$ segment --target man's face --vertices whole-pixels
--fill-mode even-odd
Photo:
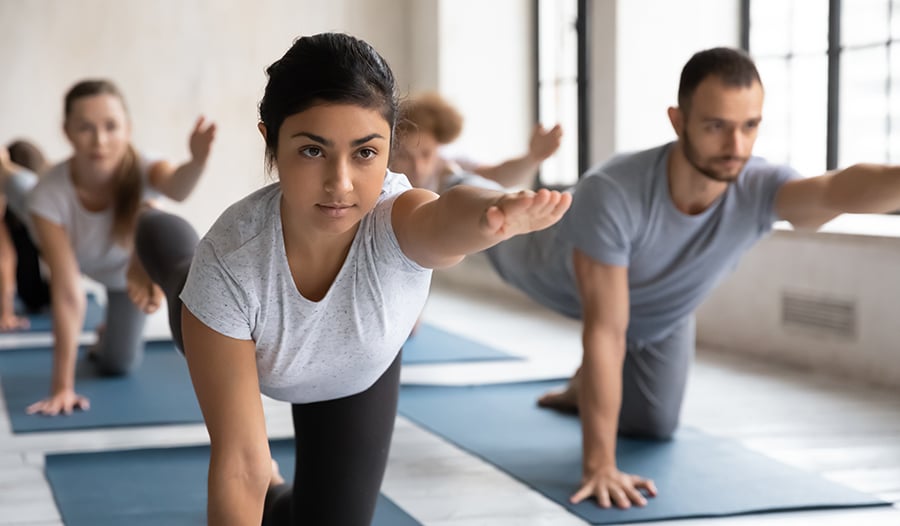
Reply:
[[[716,76],[710,76],[701,82],[693,95],[690,108],[686,111],[680,108],[681,124],[678,132],[684,155],[695,170],[713,180],[723,182],[734,182],[751,155],[761,119],[763,96],[762,86],[757,82],[748,87],[727,86]]]

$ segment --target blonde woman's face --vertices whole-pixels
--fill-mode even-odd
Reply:
[[[126,111],[120,97],[108,94],[102,94],[76,99],[73,104],[64,126],[66,135],[73,147],[75,160],[83,167],[99,175],[108,175],[114,172],[126,153],[131,137],[130,125]]]

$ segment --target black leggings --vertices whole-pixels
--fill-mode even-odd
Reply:
[[[293,487],[288,483],[269,489],[262,526],[370,526],[387,462],[397,408],[399,389],[400,353],[375,384],[362,393],[338,399],[306,404],[292,404],[292,410],[295,433],[295,473]]]
[[[41,276],[39,260],[39,252],[26,227],[8,207],[4,216],[4,224],[8,231],[15,249],[17,261],[16,270],[16,283],[17,293],[29,313],[39,312],[50,305],[49,285]]]
[[[273,488],[267,493],[263,526],[301,525],[306,526],[370,526],[387,462],[397,408],[400,372],[400,352],[392,364],[372,386],[362,393],[338,399],[306,404],[292,404],[292,410],[295,434],[295,475],[293,484],[283,484]],[[150,278],[163,289],[168,302],[170,327],[176,344],[183,350],[179,295],[184,285],[197,242],[197,235],[191,226],[181,218],[158,210],[147,210],[139,216],[135,240],[136,251]]]

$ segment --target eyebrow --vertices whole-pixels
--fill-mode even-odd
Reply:
[[[305,131],[301,131],[292,135],[291,138],[294,138],[304,136],[312,140],[320,143],[331,148],[334,144],[333,141],[325,138]],[[377,138],[384,139],[382,135],[377,133],[373,133],[364,137],[351,141],[351,146],[359,146]]]

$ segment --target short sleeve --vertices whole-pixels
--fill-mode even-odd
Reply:
[[[371,229],[371,243],[373,256],[383,263],[388,262],[392,265],[397,264],[406,271],[417,272],[427,270],[407,256],[402,250],[393,227],[392,213],[393,205],[402,192],[393,194],[379,202],[371,213],[370,221]]]
[[[28,194],[27,201],[27,206],[29,213],[39,216],[57,225],[67,227],[67,219],[70,215],[71,202],[66,197],[63,192],[63,188],[57,182],[56,178],[51,178],[48,174],[35,185],[32,191]]]
[[[769,164],[762,167],[754,175],[752,183],[752,191],[759,205],[757,212],[758,216],[758,223],[763,232],[768,232],[776,221],[782,220],[775,209],[775,202],[778,192],[785,183],[802,177],[798,172],[789,166]]]
[[[216,253],[214,246],[208,239],[202,239],[198,246],[184,287],[180,296],[185,307],[203,323],[216,332],[229,337],[242,340],[252,340],[251,307],[247,294],[228,270]]]
[[[634,228],[634,221],[625,192],[619,184],[607,175],[600,173],[583,178],[574,189],[573,202],[560,224],[560,236],[593,259],[607,265],[622,266],[629,266]]]

